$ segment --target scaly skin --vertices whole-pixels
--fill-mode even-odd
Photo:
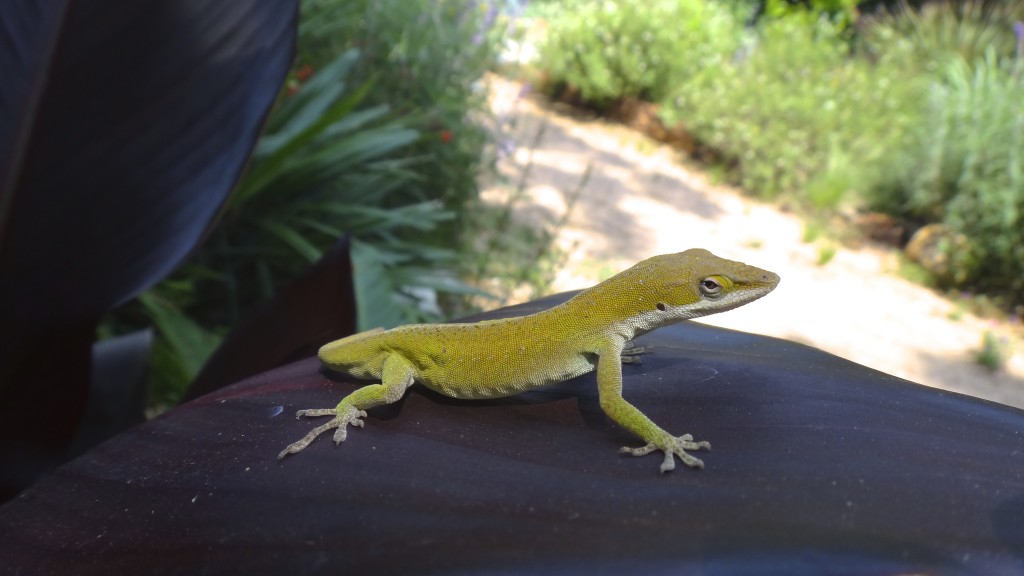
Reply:
[[[719,258],[700,248],[678,253],[652,257],[550,309],[529,316],[462,324],[414,325],[362,333],[324,345],[318,355],[326,366],[355,376],[381,381],[349,393],[334,409],[300,410],[296,416],[335,416],[281,452],[279,458],[301,451],[323,432],[335,428],[335,444],[345,440],[347,425],[362,427],[366,409],[398,400],[414,382],[455,398],[496,398],[534,389],[596,370],[601,408],[611,419],[646,442],[644,448],[622,448],[622,452],[642,456],[656,450],[665,452],[661,472],[674,469],[676,455],[688,466],[701,468],[704,464],[685,450],[711,449],[708,442],[695,442],[689,434],[674,438],[622,397],[621,357],[629,340],[662,326],[731,309],[761,297],[773,290],[780,280],[776,274],[737,262]]]

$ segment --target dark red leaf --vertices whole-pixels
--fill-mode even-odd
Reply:
[[[593,372],[549,390],[489,401],[458,401],[413,389],[401,404],[377,410],[337,448],[327,433],[304,451],[278,462],[276,454],[324,419],[295,420],[295,409],[330,407],[363,382],[325,380],[314,358],[290,365],[189,402],[92,450],[0,509],[0,558],[13,574],[171,573],[574,574],[624,573],[781,575],[851,574],[1019,574],[1024,563],[1023,411],[899,380],[799,344],[685,322],[642,337],[637,343],[656,346],[640,365],[624,366],[624,396],[670,432],[711,441],[714,450],[700,453],[707,468],[659,474],[660,455],[636,458],[617,454],[618,447],[640,442],[609,422],[599,408]]]

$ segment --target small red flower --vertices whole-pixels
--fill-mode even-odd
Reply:
[[[442,142],[447,144],[451,141],[453,137],[453,133],[449,130],[445,130],[440,133],[440,138]]]
[[[295,72],[295,77],[299,82],[303,82],[313,75],[314,70],[311,66],[307,64],[302,67]]]

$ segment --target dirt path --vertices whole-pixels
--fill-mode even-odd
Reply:
[[[705,176],[679,163],[677,153],[621,126],[598,120],[584,120],[557,113],[539,99],[520,96],[520,85],[495,78],[492,84],[493,109],[500,115],[515,118],[517,151],[498,165],[502,172],[516,179],[531,158],[529,147],[539,129],[544,131],[532,155],[532,169],[526,186],[532,203],[523,216],[555,222],[567,211],[569,193],[577,187],[588,164],[592,172],[555,244],[569,256],[551,291],[587,287],[651,255],[702,246],[721,256],[776,271],[783,278],[779,288],[765,299],[729,313],[700,320],[710,324],[802,342],[881,371],[927,385],[1024,408],[1024,356],[1021,345],[1002,371],[992,374],[973,360],[986,329],[1009,335],[1009,329],[955,310],[955,305],[931,291],[893,275],[897,260],[893,252],[872,246],[854,250],[840,247],[829,264],[818,266],[819,245],[803,243],[803,221],[770,205],[758,203],[725,186],[710,185]],[[499,199],[508,192],[497,188],[485,191],[485,198]]]

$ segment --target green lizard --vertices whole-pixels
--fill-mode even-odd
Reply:
[[[678,253],[652,257],[550,309],[527,316],[471,323],[402,326],[389,330],[372,330],[329,343],[319,349],[319,358],[328,367],[360,378],[375,379],[382,383],[364,386],[343,398],[335,408],[300,410],[296,416],[334,416],[282,451],[278,458],[301,451],[322,433],[333,428],[336,445],[345,440],[347,424],[362,428],[366,409],[399,400],[414,382],[454,398],[478,399],[502,397],[537,388],[596,370],[600,405],[609,418],[648,443],[641,448],[622,448],[621,452],[639,456],[658,450],[665,452],[661,472],[675,469],[674,454],[687,466],[702,468],[703,462],[685,451],[711,448],[709,442],[697,442],[688,434],[674,438],[622,397],[622,360],[632,351],[626,346],[633,338],[669,324],[732,309],[765,295],[775,288],[780,278],[774,273],[718,257],[700,248]]]

